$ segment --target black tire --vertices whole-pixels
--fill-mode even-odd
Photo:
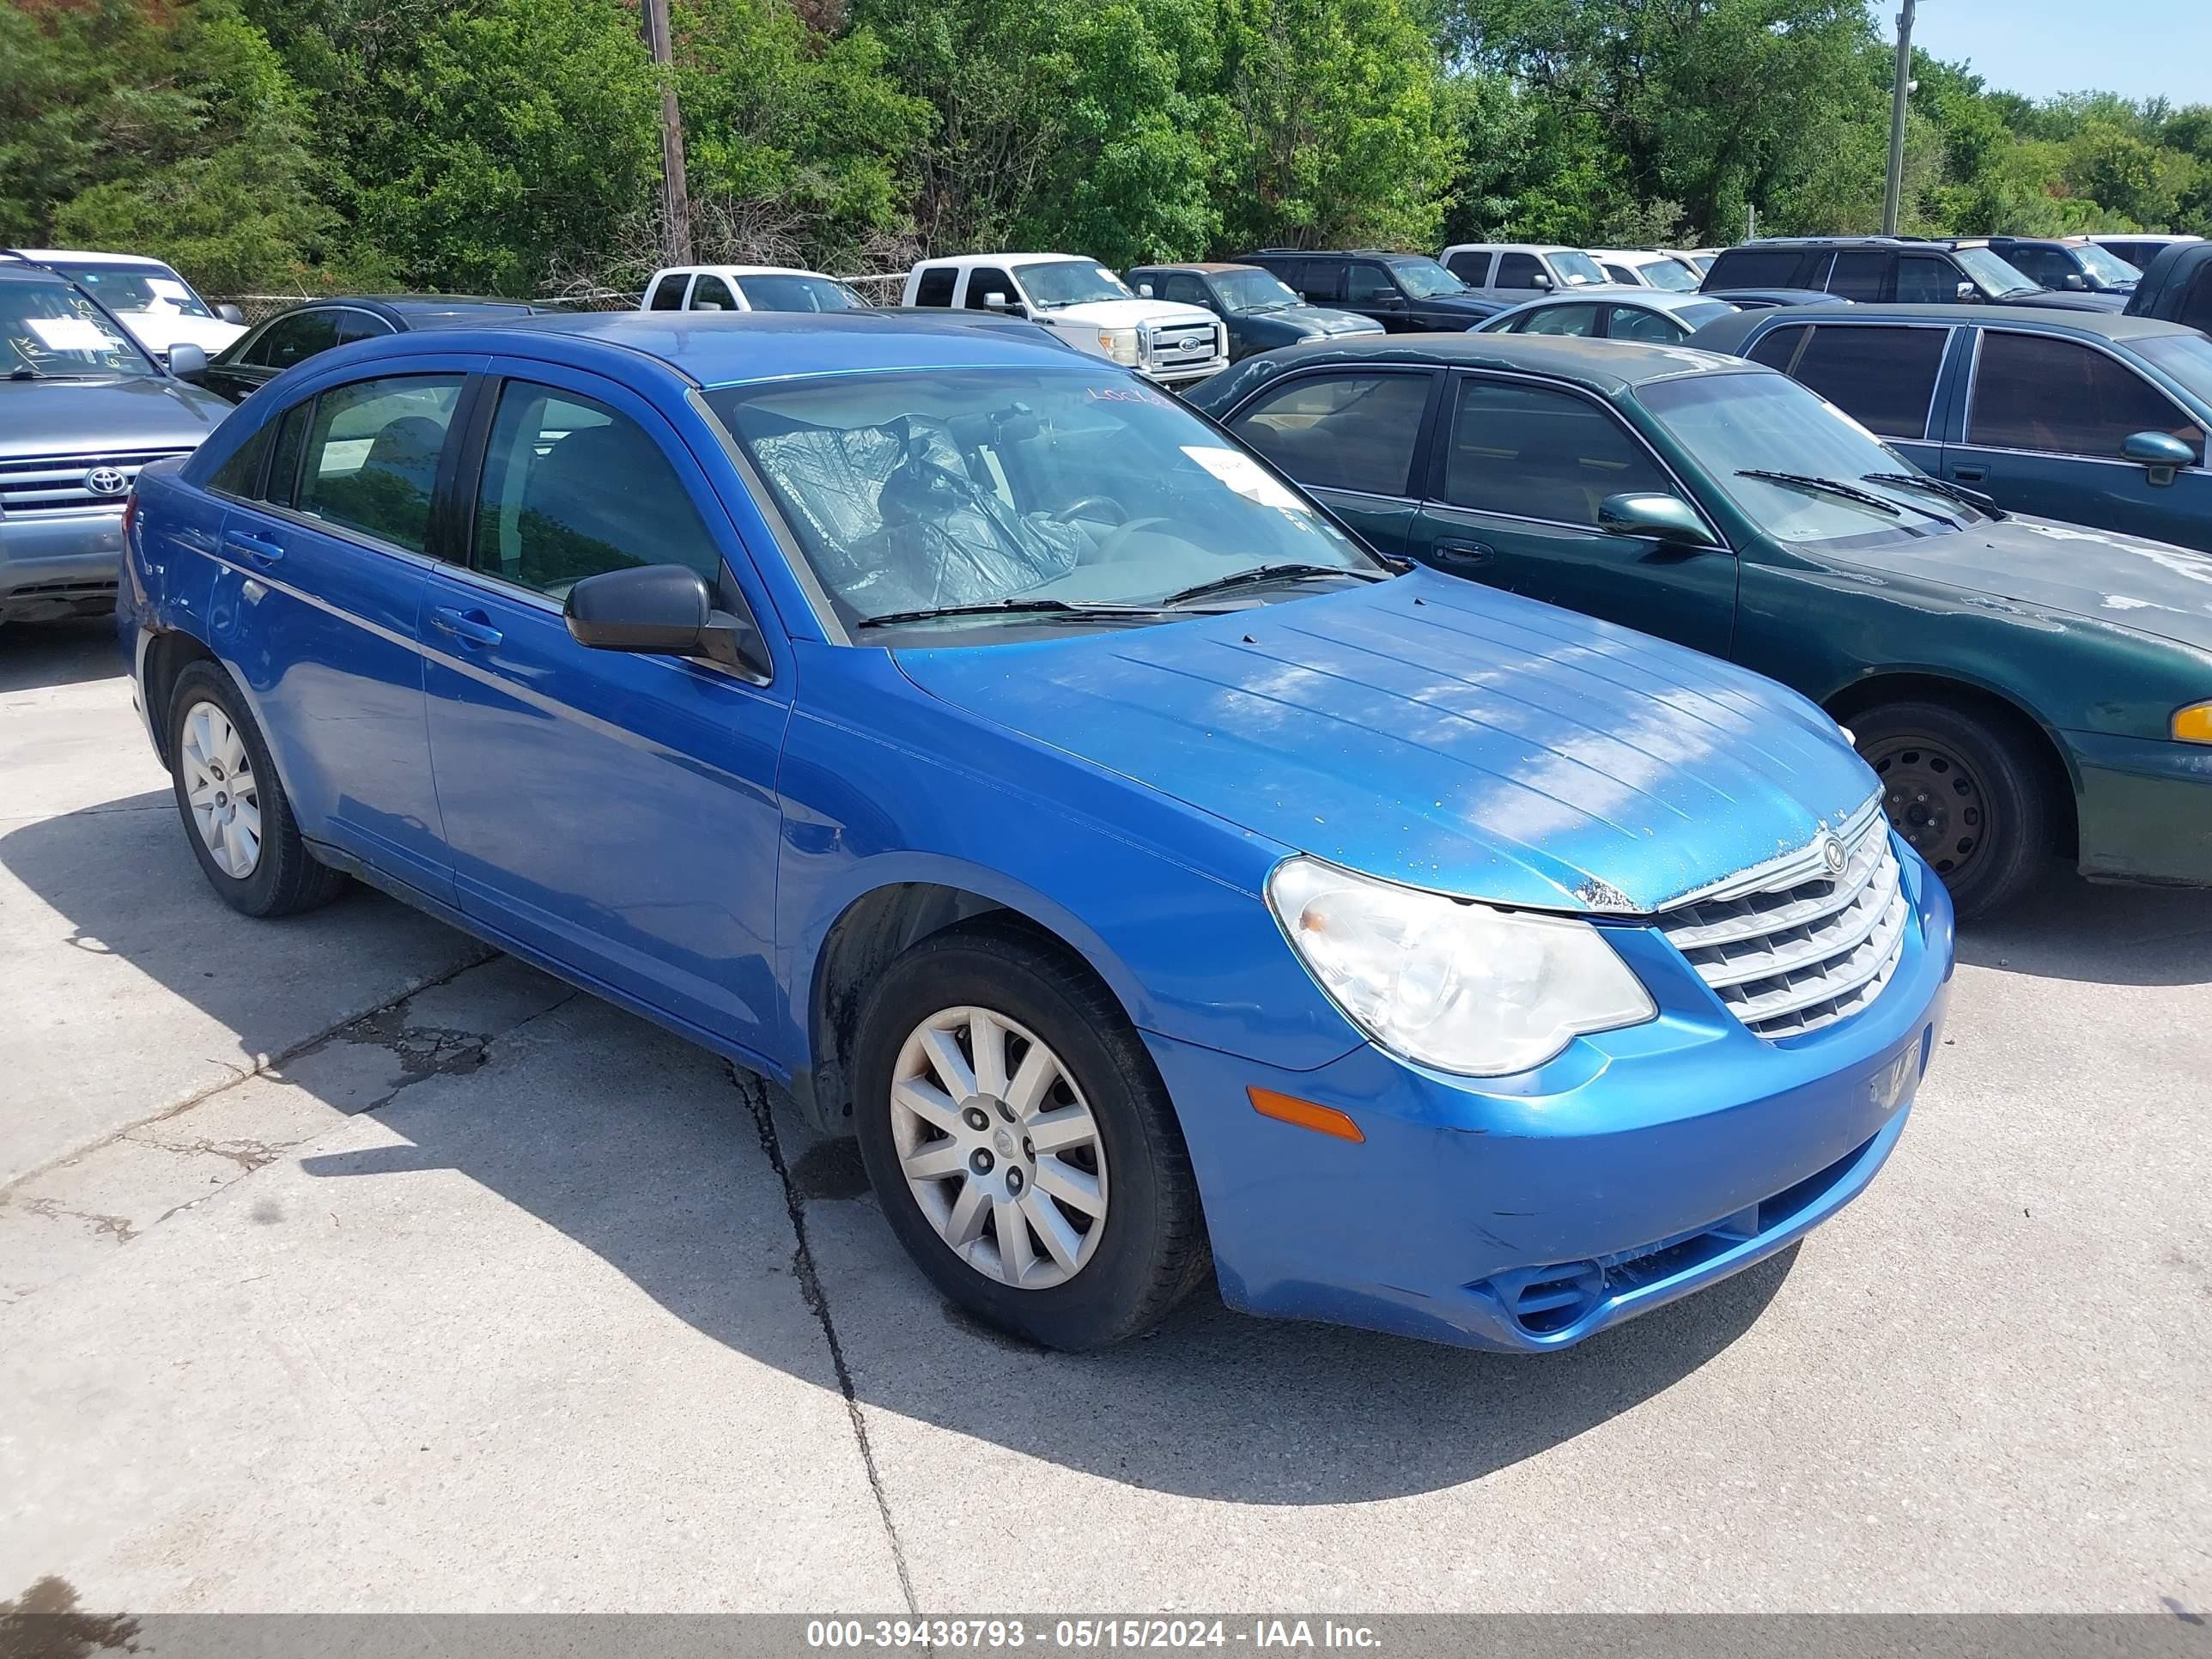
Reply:
[[[1108,989],[1052,942],[1016,927],[970,926],[932,936],[914,946],[884,969],[867,996],[856,1036],[854,1123],[864,1164],[892,1230],[919,1267],[949,1299],[988,1324],[1043,1346],[1076,1352],[1099,1349],[1141,1335],[1211,1275],[1211,1260],[1198,1194],[1179,1124],[1152,1059]],[[891,1088],[899,1054],[910,1033],[939,1011],[966,1006],[981,1006],[1025,1027],[1059,1057],[1096,1119],[1110,1182],[1097,1249],[1065,1283],[1048,1288],[1018,1288],[988,1277],[959,1256],[923,1212],[902,1170],[892,1125]]]
[[[2051,805],[2042,776],[2022,736],[1986,716],[1940,702],[1911,700],[1869,708],[1850,720],[1859,751],[1882,780],[1884,808],[1894,827],[1942,876],[1960,920],[1994,915],[2018,898],[2036,877],[2051,848]]]
[[[221,665],[204,660],[188,664],[176,679],[168,702],[168,747],[173,792],[188,842],[210,885],[227,905],[249,916],[274,917],[306,911],[326,903],[346,887],[345,877],[313,859],[301,838],[263,737],[234,684]],[[246,876],[235,877],[218,863],[198,826],[189,797],[185,753],[185,727],[196,707],[213,703],[236,731],[246,751],[262,824],[258,860]]]

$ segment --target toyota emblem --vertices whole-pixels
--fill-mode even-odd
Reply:
[[[84,475],[83,486],[92,495],[111,496],[125,494],[130,480],[120,469],[109,465],[94,466]]]
[[[1824,864],[1832,875],[1841,875],[1847,865],[1847,854],[1840,841],[1832,835],[1822,837],[1820,853]]]

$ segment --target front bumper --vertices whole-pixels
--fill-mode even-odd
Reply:
[[[113,608],[122,549],[120,503],[114,511],[0,517],[0,622],[48,620],[74,615],[100,614]]]
[[[2099,880],[2212,886],[2212,745],[2069,732],[2065,735],[2081,779],[2077,806],[2079,867],[2082,875]]]
[[[1915,916],[1896,972],[1880,998],[1862,1013],[1806,1036],[1768,1042],[1740,1025],[1656,930],[1623,927],[1608,934],[1650,989],[1662,1012],[1646,1024],[1580,1039],[1553,1061],[1517,1079],[1473,1079],[1433,1073],[1367,1044],[1313,1072],[1290,1072],[1147,1034],[1188,1140],[1224,1299],[1247,1311],[1351,1324],[1463,1346],[1519,1352],[1557,1349],[1744,1269],[1799,1238],[1864,1189],[1897,1142],[1941,1027],[1953,962],[1952,908],[1939,880],[1907,852],[1905,880]],[[1353,1118],[1366,1139],[1356,1144],[1257,1115],[1244,1092],[1253,1085],[1333,1108]]]
[[[1225,356],[1218,356],[1198,362],[1179,362],[1170,364],[1155,364],[1143,367],[1139,372],[1157,384],[1171,388],[1194,385],[1227,368],[1230,359]]]

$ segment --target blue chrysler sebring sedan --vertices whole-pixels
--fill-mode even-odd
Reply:
[[[392,337],[336,349],[276,379],[190,459],[146,469],[132,510],[122,624],[141,703],[205,878],[234,909],[273,917],[362,878],[783,1084],[818,1123],[854,1131],[890,1224],[943,1293],[999,1326],[1051,1346],[1093,1348],[1143,1331],[1213,1270],[1232,1305],[1505,1350],[1553,1349],[1742,1268],[1803,1234],[1864,1188],[1896,1143],[1935,1039],[1952,963],[1952,916],[1940,882],[1884,825],[1874,777],[1810,702],[1726,663],[1507,594],[1380,563],[1263,460],[1133,374],[1020,334],[902,317],[632,313]]]

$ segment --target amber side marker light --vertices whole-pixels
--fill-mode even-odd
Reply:
[[[2172,716],[2171,734],[2175,740],[2212,744],[2212,701],[2182,708]]]
[[[1248,1095],[1255,1110],[1261,1115],[1355,1143],[1364,1143],[1364,1136],[1354,1121],[1341,1111],[1255,1086],[1248,1088]]]

